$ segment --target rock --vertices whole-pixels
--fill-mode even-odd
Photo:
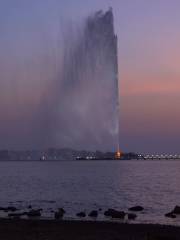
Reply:
[[[43,209],[40,209],[36,210],[32,210],[26,213],[28,214],[25,214],[29,217],[40,217],[41,215],[41,210]]]
[[[143,211],[145,209],[141,206],[135,206],[128,209],[130,211]]]
[[[131,220],[135,220],[137,217],[137,215],[132,213],[128,213],[128,219]]]
[[[81,217],[86,217],[86,213],[84,212],[80,212],[76,214],[76,216]]]
[[[114,212],[116,210],[112,209],[109,209],[103,213],[105,214],[103,215],[107,216],[111,216]]]
[[[98,212],[95,210],[94,210],[90,212],[88,216],[91,217],[97,218],[96,217],[98,216]]]
[[[54,215],[55,219],[61,219],[63,216],[63,214],[58,212],[55,212]]]
[[[176,218],[176,215],[172,212],[168,212],[170,213],[165,214],[165,217],[172,218]]]
[[[124,218],[126,214],[124,211],[115,211],[117,212],[113,213],[112,218],[117,218],[124,219]]]
[[[175,206],[174,210],[172,212],[175,214],[180,214],[180,206]]]
[[[67,212],[62,208],[58,208],[58,211],[64,214]]]
[[[12,206],[13,207],[8,207],[7,209],[8,211],[12,211],[13,212],[19,210],[17,208]]]
[[[105,214],[103,215],[108,216],[113,218],[117,218],[124,219],[124,218],[126,214],[124,211],[118,211],[113,209],[109,209],[103,213]]]
[[[11,206],[7,207],[0,207],[0,211],[6,211],[4,212],[12,211],[13,212],[19,210],[15,207]]]
[[[56,211],[54,215],[55,219],[59,219],[63,218],[64,214],[65,214],[65,210],[63,208],[59,208],[57,212]]]

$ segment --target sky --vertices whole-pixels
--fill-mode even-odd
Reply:
[[[50,80],[55,71],[59,71],[56,60],[63,51],[55,40],[62,32],[58,32],[59,26],[68,20],[69,24],[81,21],[89,15],[100,9],[106,11],[110,6],[113,8],[114,16],[115,31],[118,36],[119,89],[120,101],[120,131],[119,135],[121,151],[127,151],[149,153],[179,153],[180,131],[179,125],[180,121],[180,111],[179,107],[180,97],[180,50],[179,46],[180,40],[180,31],[179,27],[180,19],[179,11],[180,5],[180,0],[93,0],[89,1],[83,0],[0,0],[0,110],[1,114],[0,133],[0,148],[8,148],[12,149],[44,147],[48,145],[50,137],[46,132],[47,124],[49,133],[54,127],[54,123],[51,117],[47,113],[57,110],[52,108],[45,99],[42,106],[42,97],[53,93]],[[109,144],[106,138],[104,144]],[[25,141],[28,135],[30,140]],[[32,111],[38,113],[32,115]],[[33,124],[33,128],[28,126]]]

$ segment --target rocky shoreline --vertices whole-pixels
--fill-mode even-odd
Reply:
[[[85,210],[83,211],[77,212],[75,215],[75,219],[82,220],[102,220],[102,218],[98,218],[104,216],[104,220],[134,220],[138,217],[137,213],[142,211],[145,209],[141,206],[135,206],[130,208],[125,211],[115,209],[111,208],[104,210],[100,208],[96,210],[95,209],[90,211]],[[13,205],[11,205],[4,207],[0,207],[0,213],[4,212],[5,215],[2,217],[13,219],[27,219],[36,218],[43,219],[44,217],[44,209],[46,212],[46,209],[40,208],[35,207],[31,205],[26,206],[24,210]],[[52,209],[52,207],[50,211],[52,215],[51,219],[59,220],[66,219],[67,213],[65,209],[64,208],[60,208]]]
[[[66,210],[63,208],[58,208],[52,211],[53,218],[49,219],[43,219],[43,208],[36,208],[31,205],[27,205],[25,211],[23,211],[12,205],[5,207],[0,207],[0,211],[5,213],[7,217],[0,218],[0,239],[5,240],[22,240],[64,240],[76,239],[81,240],[95,240],[97,239],[110,240],[175,240],[180,239],[180,227],[174,226],[155,224],[140,224],[135,221],[138,217],[139,213],[144,211],[143,207],[138,205],[131,207],[125,211],[113,209],[111,208],[104,211],[100,208],[98,210],[82,211],[76,213],[76,220],[66,219]],[[176,216],[180,215],[180,207],[176,205],[172,211],[164,215],[164,217],[172,218],[176,218]],[[110,221],[102,221],[98,218],[100,214]]]
[[[124,211],[111,208],[104,210],[100,208],[96,210],[97,209],[94,209],[90,211],[86,211],[86,210],[78,212],[75,215],[75,219],[96,220],[96,219],[100,220],[112,219],[113,220],[134,220],[138,217],[138,213],[143,213],[145,209],[141,206],[138,205],[136,206],[131,207]],[[30,219],[33,218],[43,218],[44,216],[44,210],[46,210],[47,209],[39,208],[35,207],[31,205],[25,206],[24,210],[13,205],[11,206],[12,205],[5,207],[0,207],[0,214],[2,211],[6,215],[2,216],[10,219],[17,218],[15,219],[26,218]],[[51,219],[60,220],[64,219],[64,217],[66,218],[67,213],[65,209],[63,208],[58,208],[54,209],[50,208],[51,215]],[[173,210],[167,213],[164,213],[164,217],[167,218],[175,218],[180,215],[180,206],[175,206]],[[99,216],[104,216],[104,219],[101,218],[99,219]]]

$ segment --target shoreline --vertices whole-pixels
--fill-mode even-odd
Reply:
[[[14,240],[28,240],[32,239],[41,240],[69,240],[73,239],[84,240],[97,240],[101,239],[106,240],[171,240],[175,240],[179,239],[180,233],[180,227],[176,226],[167,225],[151,224],[141,224],[119,223],[115,222],[93,221],[69,220],[50,220],[28,219],[0,219],[0,239],[7,240],[13,239]]]

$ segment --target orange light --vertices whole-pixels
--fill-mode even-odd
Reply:
[[[121,158],[121,152],[119,150],[117,151],[115,156],[117,157],[115,158],[119,158],[117,159]]]

